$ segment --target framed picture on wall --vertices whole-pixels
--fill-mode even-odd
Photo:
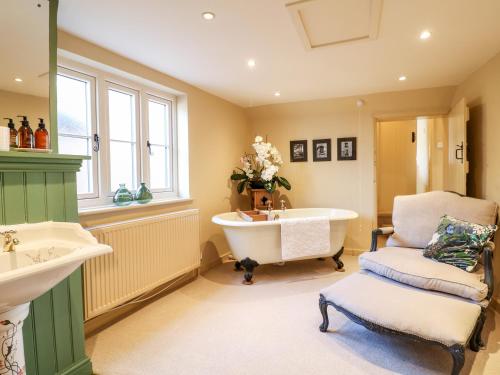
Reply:
[[[356,150],[357,137],[350,137],[348,138],[337,138],[337,160],[341,161],[346,160],[356,160],[357,155]]]
[[[304,162],[308,160],[307,157],[308,157],[307,152],[307,140],[299,140],[295,141],[290,141],[290,161],[293,162]]]
[[[317,140],[313,140],[313,161],[331,161],[331,139],[319,139]]]

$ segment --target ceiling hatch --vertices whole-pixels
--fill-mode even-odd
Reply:
[[[298,32],[304,44],[307,49],[312,49],[364,40],[371,40],[376,39],[378,32],[383,0],[301,0],[286,4]]]

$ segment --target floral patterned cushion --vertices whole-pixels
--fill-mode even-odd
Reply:
[[[497,229],[497,225],[483,225],[471,223],[457,219],[448,215],[444,215],[441,219],[439,226],[424,251],[424,256],[445,263],[455,266],[469,272],[473,272],[478,262],[481,253],[484,246],[491,238]]]

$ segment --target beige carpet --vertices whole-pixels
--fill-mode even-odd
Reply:
[[[315,260],[288,263],[283,267],[267,265],[259,267],[255,276],[256,283],[251,286],[241,285],[242,274],[232,271],[232,264],[225,264],[215,268],[188,285],[148,306],[87,340],[87,352],[91,357],[96,375],[181,375],[212,374],[216,375],[347,374],[449,374],[451,370],[451,356],[440,348],[413,343],[402,339],[378,335],[352,323],[335,310],[330,309],[330,331],[322,334],[318,329],[321,320],[318,308],[318,291],[357,269],[357,257],[343,256],[348,272],[342,273],[333,271],[333,262],[329,259],[323,262]],[[461,374],[500,374],[500,332],[494,328],[500,324],[500,316],[489,310],[484,337],[488,347],[478,353],[466,351],[466,364]]]

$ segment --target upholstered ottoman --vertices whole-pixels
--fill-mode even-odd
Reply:
[[[480,325],[480,320],[484,319],[481,313],[481,306],[447,294],[420,289],[405,285],[367,271],[361,271],[347,277],[324,289],[320,293],[319,305],[324,320],[319,329],[323,332],[327,330],[329,323],[327,312],[327,305],[332,306],[353,321],[371,330],[381,333],[403,336],[416,340],[437,344],[449,351],[453,358],[453,374],[458,374],[463,366],[465,348],[471,339],[475,342],[476,327]]]

